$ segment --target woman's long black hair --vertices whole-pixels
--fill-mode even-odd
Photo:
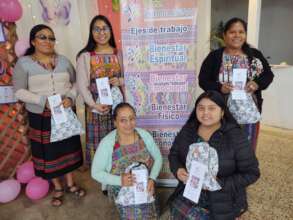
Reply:
[[[195,103],[195,106],[193,110],[188,119],[186,124],[194,124],[195,123],[197,129],[200,124],[200,123],[197,118],[196,113],[196,109],[199,103],[202,99],[206,98],[214,102],[215,103],[223,110],[224,114],[222,120],[226,122],[235,123],[237,124],[236,120],[234,118],[228,109],[228,108],[225,101],[224,96],[220,93],[216,91],[212,90],[202,93],[199,97],[198,97]]]
[[[36,25],[31,29],[30,34],[29,43],[30,41],[30,46],[26,51],[24,55],[31,55],[35,52],[35,48],[33,44],[32,45],[32,41],[35,39],[37,32],[38,32],[44,29],[48,29],[49,30],[54,34],[53,30],[48,26],[43,24],[39,24],[37,25]]]
[[[240,23],[241,23],[244,28],[244,29],[247,34],[247,23],[243,20],[237,17],[234,17],[226,22],[224,26],[224,30],[223,33],[226,34],[228,30],[232,27],[232,25],[239,22]],[[247,55],[249,63],[250,64],[251,64],[253,57],[252,51],[250,45],[245,41],[241,48],[243,52]]]
[[[111,46],[114,48],[116,48],[116,45],[113,31],[112,26],[110,22],[107,17],[106,17],[102,15],[97,15],[92,19],[90,24],[89,31],[88,41],[85,47],[81,50],[79,52],[77,56],[77,58],[82,54],[80,53],[87,52],[91,52],[95,50],[97,46],[93,36],[92,32],[94,28],[95,23],[97,20],[101,20],[105,22],[106,24],[110,29],[110,36],[111,34],[109,41],[110,46]]]

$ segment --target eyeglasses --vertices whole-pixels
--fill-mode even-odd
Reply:
[[[55,37],[51,37],[47,36],[41,34],[41,35],[34,36],[36,37],[36,38],[43,41],[48,40],[51,42],[55,42],[56,40],[56,38]]]
[[[110,32],[110,28],[107,26],[105,26],[102,28],[95,26],[93,29],[93,31],[100,34],[103,30],[105,32],[103,33],[107,33]]]

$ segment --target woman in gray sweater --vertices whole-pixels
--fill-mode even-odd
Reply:
[[[29,127],[29,136],[31,143],[32,158],[34,165],[36,175],[46,179],[52,180],[54,187],[54,193],[51,204],[54,206],[61,206],[64,192],[64,188],[59,177],[65,175],[67,191],[73,193],[78,197],[83,197],[86,191],[75,185],[73,178],[72,172],[83,164],[80,136],[78,135],[56,142],[50,142],[51,126],[51,113],[47,97],[58,94],[62,97],[62,105],[66,108],[73,107],[76,95],[75,82],[75,71],[69,60],[65,57],[56,53],[54,49],[55,43],[55,38],[53,30],[48,26],[40,24],[33,27],[30,32],[30,46],[25,55],[18,60],[14,69],[13,80],[16,96],[19,100],[24,102],[28,111]]]

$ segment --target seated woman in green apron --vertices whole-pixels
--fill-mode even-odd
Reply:
[[[108,134],[100,143],[95,154],[92,166],[91,173],[92,177],[99,182],[107,185],[108,191],[108,196],[114,200],[118,210],[121,219],[153,219],[158,218],[158,215],[153,195],[155,190],[155,181],[161,169],[162,163],[162,157],[159,149],[150,133],[140,128],[136,128],[136,116],[134,108],[129,103],[120,103],[115,107],[113,114],[114,124],[116,129]],[[148,173],[144,181],[140,182],[141,176],[136,175],[134,171],[139,171],[134,167],[145,167]],[[143,189],[143,183],[145,183],[145,202],[143,202],[143,191],[138,189]],[[141,201],[136,200],[140,197]]]

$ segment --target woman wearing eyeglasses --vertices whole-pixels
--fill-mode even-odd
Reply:
[[[126,172],[126,168],[135,162],[139,162],[141,164],[145,164],[149,171],[149,178],[147,182],[147,190],[150,195],[154,195],[155,181],[160,171],[162,164],[162,157],[159,149],[154,141],[153,137],[146,131],[136,127],[136,116],[134,108],[129,103],[120,103],[115,107],[113,114],[114,122],[116,129],[111,132],[105,137],[101,141],[94,157],[91,172],[92,177],[99,182],[103,184],[107,184],[109,196],[114,199],[120,215],[120,219],[154,219],[158,218],[156,210],[155,203],[153,202],[136,205],[133,204],[129,205],[122,204],[118,201],[121,188],[132,186],[136,181],[135,175],[130,172]],[[131,195],[129,198],[131,202]]]
[[[41,24],[33,27],[30,32],[30,46],[23,57],[19,58],[14,69],[13,80],[16,98],[24,102],[28,111],[29,127],[29,136],[31,143],[32,158],[34,165],[36,175],[46,179],[51,180],[54,185],[54,190],[53,197],[51,202],[52,206],[61,206],[63,202],[62,199],[64,192],[64,187],[66,187],[68,192],[74,193],[78,197],[83,197],[86,191],[75,185],[72,172],[83,164],[80,135],[74,136],[60,141],[50,142],[51,126],[51,113],[47,98],[53,95],[60,94],[62,98],[62,103],[65,108],[73,107],[76,95],[76,90],[74,85],[76,76],[74,68],[67,58],[55,52],[54,48],[55,44],[55,38],[53,30],[45,25]],[[65,175],[66,186],[63,186],[60,177]]]
[[[86,164],[90,166],[92,159],[92,153],[96,150],[98,145],[102,138],[106,136],[109,132],[113,130],[113,122],[111,113],[112,107],[108,105],[100,104],[97,100],[99,97],[96,83],[96,79],[104,77],[108,77],[111,88],[116,87],[122,92],[124,83],[123,76],[123,69],[121,52],[117,50],[112,27],[108,19],[102,15],[98,15],[93,18],[90,25],[89,35],[87,45],[78,53],[77,60],[77,83],[79,91],[83,98],[85,103],[86,119]]]

